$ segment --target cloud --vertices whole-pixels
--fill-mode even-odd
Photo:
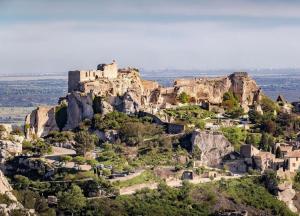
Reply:
[[[8,1],[0,1],[0,62],[1,68],[0,73],[33,73],[66,72],[66,70],[95,68],[98,63],[109,62],[113,59],[117,60],[121,66],[133,66],[150,69],[170,68],[175,69],[234,69],[271,67],[275,68],[286,67],[299,67],[300,45],[297,40],[300,36],[300,24],[299,4],[292,1],[249,1],[237,0],[219,1],[215,0],[197,1],[145,1],[141,0],[137,1],[81,1],[51,0],[39,1],[35,0],[21,1],[12,0]]]

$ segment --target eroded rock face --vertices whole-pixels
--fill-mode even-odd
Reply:
[[[11,215],[10,212],[11,210],[18,209],[24,209],[24,208],[21,203],[18,202],[17,198],[13,195],[12,191],[13,189],[9,183],[7,179],[4,175],[2,171],[0,169],[0,194],[6,194],[7,196],[13,203],[12,203],[8,205],[4,204],[0,204],[0,213],[1,213],[8,216]]]
[[[201,160],[200,160],[203,164],[204,165],[214,167],[218,167],[221,163],[224,156],[227,155],[233,151],[234,151],[234,149],[230,142],[224,137],[224,135],[219,133],[207,131],[201,131],[197,130],[193,132],[191,140],[192,146],[192,152],[197,145],[201,152]]]
[[[59,129],[56,123],[55,114],[55,107],[45,106],[41,106],[36,109],[30,114],[26,116],[25,123],[25,129],[26,137],[29,138],[36,136],[37,137],[41,137],[45,136],[51,131],[55,130],[59,130]]]
[[[95,133],[99,138],[101,140],[104,142],[115,143],[118,138],[119,138],[119,134],[118,131],[114,130],[108,130],[104,132],[102,131],[96,130]]]
[[[22,140],[23,139],[20,139],[15,141],[7,140],[0,140],[0,161],[3,162],[9,157],[14,155],[18,155],[22,153],[22,142],[18,142]]]
[[[67,112],[67,125],[66,123],[65,129],[72,129],[78,126],[80,122],[84,120],[85,119],[92,119],[93,115],[94,115],[93,106],[93,94],[91,93],[84,94],[84,93],[77,92],[73,92],[67,96],[68,105]]]
[[[94,114],[93,105],[93,101],[94,97],[101,97],[103,100],[100,108],[102,115],[115,110],[127,113],[134,113],[139,111],[143,111],[155,114],[162,109],[177,106],[178,102],[177,98],[182,92],[186,92],[191,98],[192,103],[198,104],[205,103],[216,105],[220,105],[226,92],[231,91],[239,98],[241,106],[248,112],[249,106],[253,106],[259,104],[260,96],[261,92],[255,81],[249,77],[247,73],[234,73],[228,76],[212,78],[179,79],[174,82],[174,86],[165,88],[160,86],[157,82],[153,81],[142,80],[138,71],[132,68],[118,69],[117,76],[100,76],[102,77],[93,76],[93,71],[89,71],[88,75],[93,77],[93,79],[86,79],[86,72],[82,73],[79,78],[72,79],[72,72],[69,76],[69,82],[73,82],[71,86],[76,86],[75,89],[70,88],[65,102],[68,104],[67,113],[67,123],[64,129],[72,129],[78,126],[81,121],[85,119],[92,119]],[[30,125],[28,133],[35,134],[39,137],[46,135],[50,130],[57,129],[55,121],[55,108],[50,108],[40,107],[31,113],[26,119],[26,123]],[[75,84],[74,80],[80,80]]]
[[[253,79],[249,77],[247,73],[239,72],[230,75],[226,77],[210,78],[179,79],[175,81],[175,85],[177,88],[177,96],[182,92],[186,92],[187,94],[191,96],[196,103],[200,103],[202,101],[206,101],[212,104],[221,104],[223,100],[223,96],[226,92],[231,91],[239,98],[241,106],[247,111],[249,110],[249,106],[252,106],[259,102],[261,93],[260,89],[256,83]]]
[[[297,213],[298,211],[294,204],[294,202],[293,200],[296,194],[296,192],[292,187],[292,183],[288,182],[284,182],[278,185],[278,199],[284,202],[288,207],[291,211]]]

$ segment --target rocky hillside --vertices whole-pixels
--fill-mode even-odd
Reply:
[[[116,78],[101,77],[90,81],[83,81],[78,83],[78,90],[69,92],[66,97],[60,99],[60,105],[63,103],[67,105],[66,116],[66,122],[61,126],[57,126],[57,107],[40,107],[33,111],[26,119],[27,135],[30,136],[35,135],[39,137],[47,135],[48,131],[60,128],[68,129],[72,129],[78,126],[80,122],[86,119],[91,119],[95,113],[105,113],[112,110],[116,110],[127,113],[135,113],[142,110],[151,113],[157,113],[159,110],[171,107],[177,107],[180,103],[179,97],[184,91],[189,97],[190,103],[199,104],[205,103],[220,106],[222,102],[224,94],[230,91],[238,98],[240,105],[246,111],[252,106],[259,103],[261,91],[254,80],[249,77],[247,73],[234,73],[226,77],[208,78],[182,79],[176,80],[173,87],[166,87],[159,86],[157,82],[152,81],[142,80],[139,73],[136,69],[129,68],[118,70],[118,74]]]
[[[192,151],[195,151],[195,148],[199,148],[201,153],[199,154],[201,155],[200,160],[201,161],[203,165],[214,167],[218,166],[221,162],[223,158],[223,157],[232,152],[234,151],[233,147],[229,141],[225,138],[223,134],[205,131],[194,131],[192,135],[191,141],[192,145]]]

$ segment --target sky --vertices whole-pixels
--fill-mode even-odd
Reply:
[[[236,70],[262,68],[300,68],[300,1],[294,0],[153,0],[62,0],[0,0],[0,74],[13,74],[30,73],[34,74],[53,73],[65,73],[70,70],[79,69],[94,69],[100,63],[110,63],[114,58],[121,67],[131,66],[150,70],[165,69],[204,70],[229,69]]]

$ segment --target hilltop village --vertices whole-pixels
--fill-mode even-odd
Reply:
[[[64,97],[59,98],[56,106],[39,106],[25,118],[24,128],[17,128],[10,125],[0,125],[0,158],[1,162],[0,189],[0,212],[6,215],[152,215],[199,215],[297,215],[300,211],[300,102],[289,103],[280,94],[275,102],[267,97],[253,79],[245,72],[235,72],[227,76],[211,78],[201,77],[174,80],[173,87],[164,87],[153,81],[143,80],[137,68],[119,68],[115,61],[109,64],[99,64],[95,70],[84,70],[68,71],[68,94]]]

